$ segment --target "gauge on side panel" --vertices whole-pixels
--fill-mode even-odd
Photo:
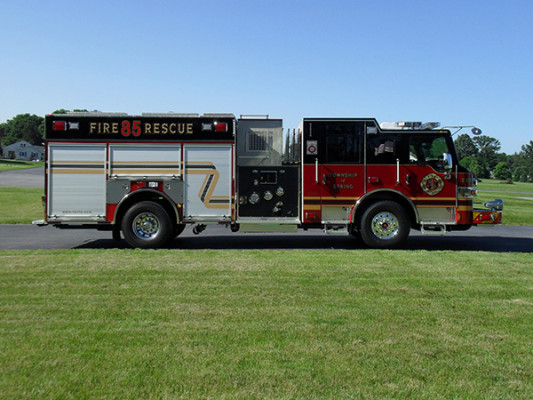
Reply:
[[[260,196],[257,192],[253,192],[249,197],[249,199],[248,199],[250,204],[257,204],[260,200]]]

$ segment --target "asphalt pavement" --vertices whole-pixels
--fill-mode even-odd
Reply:
[[[319,230],[300,231],[296,233],[270,233],[266,234],[234,233],[228,228],[210,225],[201,235],[193,235],[191,227],[187,227],[181,236],[177,237],[166,246],[170,249],[213,249],[224,250],[269,249],[273,250],[320,249],[333,249],[356,250],[365,248],[361,242],[356,242],[347,236],[327,235]],[[413,230],[403,249],[416,250],[441,250],[533,253],[533,226],[500,226],[491,227],[474,227],[467,231],[449,233],[443,236],[427,236]],[[63,230],[49,226],[41,227],[29,225],[0,225],[0,250],[13,249],[62,249],[85,248],[129,248],[125,240],[113,241],[111,233],[85,229]]]
[[[38,167],[36,168],[25,169],[6,171],[0,171],[0,187],[14,187],[37,188],[44,188],[44,167]]]

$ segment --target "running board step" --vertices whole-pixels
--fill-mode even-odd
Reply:
[[[329,235],[346,235],[348,234],[348,230],[347,225],[326,225],[328,224],[324,225],[324,232]]]
[[[444,235],[447,233],[446,226],[442,224],[421,224],[421,232],[422,234],[433,235]]]

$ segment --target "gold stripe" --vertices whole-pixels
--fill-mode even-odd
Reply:
[[[88,169],[76,169],[72,168],[74,169],[54,169],[52,170],[52,174],[93,174],[97,175],[101,174],[105,174],[105,170],[104,169],[100,170]]]
[[[177,161],[148,161],[144,162],[138,161],[113,161],[111,165],[149,165],[147,166],[154,165],[169,165],[173,166],[179,164],[181,164]]]
[[[75,160],[71,161],[65,160],[60,161],[58,160],[52,160],[51,163],[52,166],[61,165],[69,165],[73,164],[78,165],[99,165],[104,166],[106,162],[102,161],[83,161]]]
[[[454,197],[410,197],[410,199],[414,201],[418,200],[422,200],[427,201],[427,200],[432,201],[441,201],[445,200],[454,201],[457,199]]]

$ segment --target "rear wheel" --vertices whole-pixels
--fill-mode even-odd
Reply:
[[[409,234],[410,228],[410,223],[408,215],[402,206],[393,201],[381,201],[372,205],[363,213],[361,221],[361,230],[360,228],[361,237],[365,244],[373,248],[392,248],[397,247],[404,243]]]
[[[125,239],[132,247],[143,248],[155,248],[160,247],[167,243],[174,233],[174,228],[172,225],[171,219],[165,209],[160,205],[151,201],[143,201],[132,206],[125,214],[122,223],[122,229]]]

